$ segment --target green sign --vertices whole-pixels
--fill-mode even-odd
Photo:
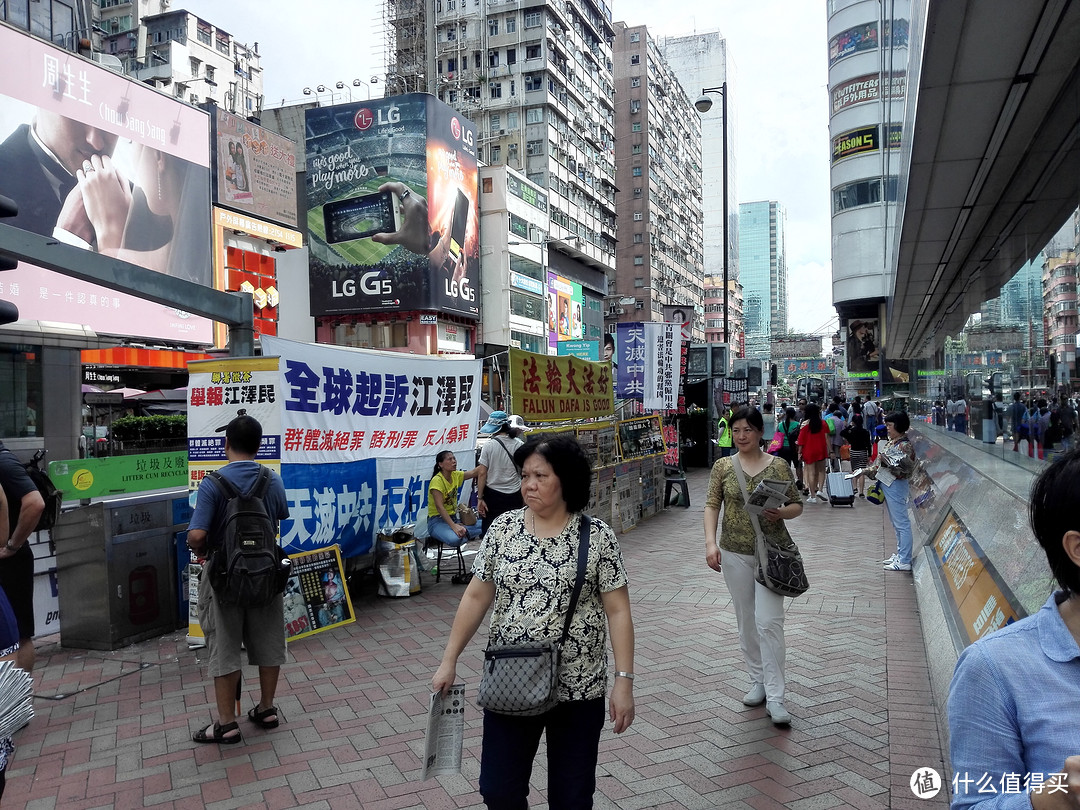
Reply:
[[[917,376],[921,377],[940,376],[948,376],[946,370],[942,369],[919,369],[917,372]]]
[[[858,372],[848,370],[847,377],[855,379],[877,379],[879,375],[878,370]]]
[[[65,500],[85,499],[107,495],[126,494],[158,489],[187,486],[188,458],[186,451],[175,452],[55,461],[48,464],[49,476],[55,486],[63,492]]]

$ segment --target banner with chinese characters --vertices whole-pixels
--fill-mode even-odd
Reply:
[[[834,365],[832,358],[825,358],[821,357],[813,358],[802,357],[777,361],[778,369],[778,376],[782,378],[789,378],[807,374],[832,373]]]
[[[510,353],[510,370],[511,392],[514,411],[528,421],[560,421],[610,415],[615,411],[609,364],[582,360],[571,356],[548,356],[511,348]]]
[[[282,546],[290,552],[322,550],[338,544],[345,558],[364,554],[372,548],[376,531],[389,531],[414,523],[420,509],[426,507],[427,485],[437,452],[451,449],[470,467],[478,423],[480,361],[404,356],[301,343],[263,336],[263,349],[272,356],[195,362],[189,365],[189,486],[195,489],[205,472],[225,465],[223,428],[241,409],[263,422],[264,436],[258,459],[281,471],[291,516],[280,524]]]
[[[616,382],[615,393],[618,397],[628,399],[642,399],[645,392],[646,364],[646,343],[644,323],[617,323],[617,351],[615,355]]]
[[[652,322],[645,324],[646,349],[645,355],[651,362],[646,363],[646,384],[642,405],[647,409],[660,410],[675,410],[678,404],[680,373],[681,324]]]

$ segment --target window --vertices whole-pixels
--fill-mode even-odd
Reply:
[[[535,353],[547,352],[547,338],[511,330],[510,335],[511,343],[517,345],[523,350]],[[542,340],[543,346],[540,345]]]
[[[630,42],[635,43],[640,42],[640,33],[635,32],[630,34]]]
[[[645,285],[643,277],[635,277],[634,282],[634,288],[644,288]]]
[[[498,18],[489,18],[488,21],[489,36],[497,36],[499,33],[499,23]]]
[[[500,130],[501,126],[501,115],[497,114],[491,114],[489,120],[489,128],[494,131]]]
[[[5,439],[43,435],[42,414],[41,406],[43,401],[41,358],[43,348],[39,345],[10,344],[0,345],[0,437]]]
[[[519,113],[515,111],[507,112],[508,119],[506,127],[510,130],[516,130],[520,127]]]
[[[640,56],[638,55],[632,55],[631,58],[631,65],[636,65],[640,64]]]
[[[501,147],[497,145],[492,145],[489,149],[490,159],[490,163],[496,164],[501,162]]]
[[[641,197],[644,190],[640,187],[635,187],[633,191],[635,197]]]
[[[510,309],[513,314],[536,321],[544,321],[544,299],[538,297],[515,291],[510,291]]]
[[[534,12],[527,12],[524,17],[524,28],[528,29],[542,26],[542,12],[538,11]]]
[[[456,41],[457,37],[457,32],[455,28],[448,28],[445,32],[446,41]]]
[[[216,70],[213,66],[207,65],[205,69],[205,78],[208,83],[215,83]]]
[[[474,51],[474,67],[478,70],[481,66],[481,55],[479,51]]]
[[[543,266],[536,262],[510,252],[510,269],[522,275],[541,281],[546,280]]]
[[[537,59],[541,57],[541,46],[537,44],[526,46],[526,59]]]
[[[543,123],[544,117],[544,111],[542,107],[535,107],[526,109],[526,124],[536,124]],[[530,89],[527,82],[526,84],[526,90]]]
[[[511,79],[509,83],[509,95],[512,97],[516,96],[516,80]]]
[[[451,11],[455,10],[456,6],[456,0],[446,0],[446,7],[447,11]]]
[[[495,50],[491,50],[488,54],[488,67],[498,67],[500,63],[499,51]]]
[[[638,166],[632,168],[632,175],[635,177],[641,177],[643,172],[642,167]]]
[[[642,132],[642,125],[640,121],[635,121],[637,122],[632,122],[632,132]]]
[[[201,63],[199,59],[195,58],[190,58],[190,72],[192,77],[198,77]]]
[[[512,14],[513,15],[508,15],[505,19],[505,29],[506,33],[512,33],[516,32],[516,15]]]
[[[640,266],[644,264],[644,260],[643,256],[635,256],[632,263],[636,266]]]
[[[641,77],[631,77],[630,85],[633,89],[641,86]]]
[[[632,154],[636,154],[638,155],[642,154],[642,144],[638,143],[632,145]]]
[[[833,190],[834,213],[856,207],[880,203],[882,199],[882,186],[881,177],[867,180],[857,181],[837,188]],[[897,176],[891,176],[887,178],[885,193],[885,201],[890,202],[895,202],[897,193]]]
[[[634,221],[642,221],[643,217],[643,216],[642,212],[638,211],[633,213],[633,217]]]
[[[526,74],[524,78],[524,88],[525,92],[539,91],[543,90],[544,82],[544,74],[542,73],[534,73]],[[542,122],[542,109],[537,108],[541,113],[541,118],[536,121],[529,120],[529,123],[538,123]]]
[[[456,72],[457,68],[457,58],[448,58],[446,64],[446,69],[448,73],[452,73]]]
[[[502,84],[498,82],[491,82],[489,85],[489,97],[492,99],[497,99],[502,97]]]
[[[638,244],[643,244],[643,234],[639,233],[635,233],[633,236],[633,243]]]
[[[630,100],[630,113],[636,113],[640,112],[641,106],[640,100]]]
[[[211,45],[211,35],[209,30],[205,29],[200,26],[197,30],[197,38],[200,43],[209,46]]]
[[[516,64],[517,60],[515,48],[508,48],[506,52],[506,64],[511,65]]]
[[[491,177],[482,178],[482,193],[493,193],[493,182]]]

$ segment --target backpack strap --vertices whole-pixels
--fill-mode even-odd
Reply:
[[[256,481],[248,495],[264,499],[268,491],[271,478],[269,469],[267,467],[260,465],[260,469],[258,477]]]
[[[216,470],[207,473],[207,476],[214,480],[217,485],[228,500],[236,497],[240,494],[236,487]]]
[[[269,469],[261,465],[256,481],[246,495],[248,497],[253,497],[265,498],[269,487],[270,480]],[[240,492],[228,479],[221,475],[218,470],[207,473],[207,477],[211,477],[221,489],[226,498],[231,499],[240,496]]]

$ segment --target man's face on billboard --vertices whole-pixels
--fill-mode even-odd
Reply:
[[[118,136],[101,130],[55,113],[39,110],[35,118],[34,128],[37,135],[68,171],[72,174],[87,160],[94,155],[111,155],[116,145]]]

